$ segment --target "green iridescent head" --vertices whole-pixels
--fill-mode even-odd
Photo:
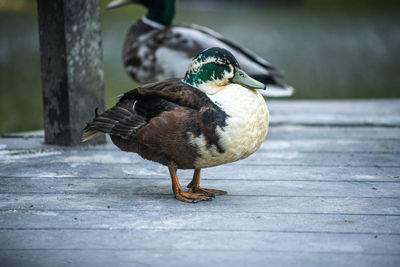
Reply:
[[[220,88],[231,83],[235,83],[251,89],[265,89],[265,85],[248,76],[242,69],[241,71],[239,64],[231,52],[225,49],[217,47],[213,47],[203,51],[193,59],[189,66],[183,81],[188,84],[210,94],[218,92]]]
[[[151,20],[166,26],[171,24],[175,14],[175,0],[114,0],[107,5],[107,8],[114,8],[122,6],[129,4],[140,4],[145,6],[148,10],[146,17]]]

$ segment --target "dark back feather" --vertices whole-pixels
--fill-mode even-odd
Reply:
[[[135,136],[137,132],[153,118],[158,116],[164,112],[173,110],[181,106],[191,108],[189,109],[198,110],[205,105],[214,105],[204,93],[184,83],[179,79],[174,78],[162,82],[150,84],[134,89],[124,94],[115,106],[100,115],[95,117],[92,122],[85,127],[82,138],[82,142],[89,140],[103,134],[108,134],[120,137],[124,139],[129,139]]]

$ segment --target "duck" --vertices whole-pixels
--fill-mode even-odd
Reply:
[[[171,78],[163,81],[140,86],[121,95],[116,105],[95,117],[84,129],[82,137],[83,142],[105,134],[110,135],[112,142],[123,151],[136,153],[145,159],[162,164],[168,168],[172,184],[172,190],[176,199],[186,202],[193,203],[209,200],[216,196],[225,195],[227,191],[216,189],[200,188],[200,169],[212,167],[237,161],[245,158],[256,152],[263,142],[267,135],[269,123],[269,111],[263,96],[257,90],[266,88],[264,84],[252,78],[243,71],[233,54],[224,48],[214,47],[205,50],[198,54],[190,63],[184,78]],[[177,176],[177,169],[194,169],[193,178],[188,185],[188,192],[183,191]]]
[[[283,77],[282,73],[278,70],[270,63],[245,47],[239,45],[216,32],[206,27],[192,24],[171,24],[175,14],[175,0],[116,0],[108,3],[107,8],[115,8],[129,4],[142,4],[147,8],[148,13],[133,24],[127,32],[123,47],[122,59],[127,73],[138,83],[150,83],[160,81],[174,77],[183,77],[187,67],[193,57],[205,49],[212,47],[220,47],[229,50],[239,62],[248,75],[258,80],[267,86],[263,94],[269,97],[284,97],[291,96],[294,91],[292,87],[287,85],[281,81]]]

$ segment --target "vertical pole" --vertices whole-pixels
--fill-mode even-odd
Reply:
[[[98,0],[37,0],[41,59],[44,117],[45,143],[71,146],[80,144],[80,139],[85,125],[93,119],[95,107],[100,112],[104,111],[104,90],[101,35],[100,8]],[[90,143],[103,143],[105,137],[101,137]]]

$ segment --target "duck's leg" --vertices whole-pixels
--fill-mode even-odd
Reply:
[[[168,166],[172,182],[172,188],[176,199],[186,202],[195,203],[200,201],[204,201],[211,200],[211,197],[207,196],[206,195],[192,192],[183,192],[178,179],[177,174],[177,169],[175,164],[171,163]]]
[[[201,193],[208,196],[213,197],[220,195],[224,195],[228,193],[227,192],[222,190],[212,189],[200,188],[199,183],[200,185],[200,170],[202,169],[195,169],[192,181],[186,186],[189,188],[188,192],[191,193]]]

